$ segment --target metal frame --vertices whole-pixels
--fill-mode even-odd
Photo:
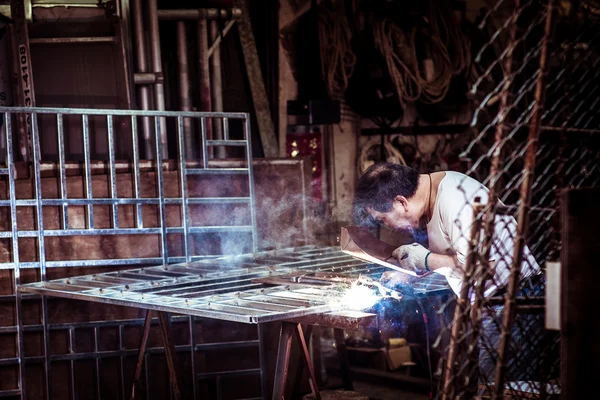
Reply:
[[[16,333],[17,358],[0,359],[0,365],[20,364],[19,389],[1,390],[0,395],[25,395],[23,365],[27,362],[40,362],[40,356],[25,361],[23,343],[23,333],[41,328],[44,339],[44,356],[46,392],[49,397],[50,363],[57,358],[49,354],[49,331],[57,328],[48,324],[48,307],[46,297],[42,297],[41,322],[39,326],[23,325],[22,300],[32,298],[17,291],[21,281],[21,268],[39,269],[40,280],[46,281],[47,268],[60,267],[98,267],[157,264],[166,265],[170,263],[185,262],[218,256],[195,254],[190,246],[190,237],[195,234],[210,232],[243,232],[251,239],[249,251],[257,251],[257,230],[250,125],[249,115],[245,113],[177,112],[57,108],[0,107],[6,144],[6,164],[0,167],[0,176],[6,183],[8,198],[0,200],[0,207],[10,208],[11,229],[0,233],[0,239],[11,240],[12,262],[0,263],[0,269],[14,271],[13,294],[0,297],[3,302],[15,302],[17,325],[0,327],[0,333],[9,334]],[[151,258],[95,259],[50,261],[46,259],[45,237],[90,236],[95,235],[152,235],[160,237],[160,256]],[[154,128],[158,133],[161,119],[173,121],[175,126],[171,136],[176,137],[180,193],[176,196],[166,196],[164,189],[164,171],[167,164],[163,158],[160,135],[156,135],[155,160],[152,170],[155,174],[157,196],[143,198],[140,191],[140,170],[138,118],[154,120]],[[84,149],[84,198],[71,198],[67,192],[67,171],[65,159],[64,120],[66,118],[81,118]],[[57,198],[46,198],[42,192],[42,179],[40,155],[40,129],[38,119],[39,115],[51,115],[56,118],[59,158],[57,165],[59,190]],[[107,167],[109,197],[95,198],[92,191],[92,162],[90,154],[90,117],[106,117],[109,152]],[[18,198],[16,187],[16,168],[13,155],[16,127],[15,121],[20,115],[31,119],[32,152],[31,175],[33,194],[30,198]],[[248,181],[248,193],[242,197],[190,197],[187,189],[188,175],[245,175]],[[114,138],[116,121],[123,118],[130,120],[133,147],[132,174],[133,197],[122,197],[117,192],[117,164]],[[190,219],[188,207],[196,204],[212,205],[223,204],[241,204],[246,206],[248,224],[211,226],[193,225]],[[183,118],[198,120],[204,134],[208,120],[223,123],[224,140],[213,141],[204,139],[199,152],[202,157],[200,165],[190,162],[185,155],[186,143],[183,130]],[[210,158],[208,149],[224,146],[244,147],[245,151],[245,167],[229,168],[214,164]],[[37,261],[24,262],[19,259],[19,242],[16,238],[35,238],[37,243]],[[167,236],[174,233],[184,235],[184,252],[182,256],[170,256],[167,247]],[[60,207],[60,229],[44,229],[44,207]],[[119,209],[121,205],[134,205],[135,226],[130,228],[119,227]],[[98,228],[94,220],[95,205],[111,206],[110,227]],[[34,208],[35,228],[27,230],[19,228],[18,210],[26,207]],[[69,220],[69,208],[83,206],[86,210],[86,227],[73,228]],[[158,206],[159,222],[157,227],[144,227],[142,205]],[[179,205],[182,222],[180,226],[166,226],[166,205]],[[230,133],[230,120],[239,120],[243,134],[243,139],[231,139]],[[73,337],[75,328],[86,324],[65,327]],[[107,321],[95,326],[115,323]],[[188,317],[192,327],[194,318]]]

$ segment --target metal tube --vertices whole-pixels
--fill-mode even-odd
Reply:
[[[183,120],[180,116],[177,120],[178,124],[179,152],[180,165],[181,193],[182,198],[181,203],[183,232],[184,236],[184,254],[188,262],[191,261],[191,255],[189,247],[189,231],[188,208],[187,178],[187,174],[185,162],[184,151],[185,144],[184,137],[184,127]]]
[[[200,111],[212,111],[211,99],[210,78],[208,51],[208,30],[207,21],[200,19],[197,24],[198,57],[199,63],[200,100]],[[206,127],[206,136],[203,140],[212,140],[212,127],[209,123]],[[211,158],[213,152],[211,148],[204,155]]]
[[[33,38],[29,39],[29,44],[62,44],[85,43],[114,43],[118,42],[118,38],[114,36],[102,36],[98,37],[76,37],[54,38]]]
[[[82,122],[84,155],[85,173],[85,187],[86,199],[93,199],[92,186],[92,182],[90,164],[90,154],[89,131],[89,116],[84,114],[82,117]],[[87,215],[88,229],[94,229],[94,224],[93,205],[88,203],[87,207]]]
[[[140,198],[140,173],[139,166],[138,143],[138,137],[137,120],[135,116],[132,116],[131,119],[132,136],[133,152],[133,166],[134,170],[133,191],[133,195],[136,200]],[[142,206],[138,203],[136,206],[135,217],[136,215],[136,228],[143,228],[143,221]]]
[[[251,125],[250,116],[248,115],[245,121],[244,128],[244,136],[248,143],[246,150],[247,154],[249,187],[249,197],[251,202],[250,211],[251,215],[252,237],[253,241],[252,252],[258,252],[258,233],[257,226],[256,203],[254,186],[254,179],[252,157],[251,132]]]
[[[15,296],[16,303],[17,335],[18,340],[17,344],[19,360],[24,360],[23,322],[22,303],[22,296],[18,288],[21,282],[20,271],[21,266],[19,258],[17,213],[16,200],[15,170],[12,167],[14,163],[12,148],[13,141],[12,138],[11,114],[5,111],[4,116],[4,130],[6,142],[7,154],[6,159],[8,167],[9,193],[11,204],[11,211],[12,241],[12,259],[14,271],[14,285],[13,289]],[[24,365],[22,361],[19,365],[18,386],[21,390],[22,399],[26,396]]]
[[[159,23],[157,13],[157,0],[148,0],[149,10],[149,24],[152,60],[152,70],[156,73],[162,73],[162,63],[159,28]],[[162,116],[159,120],[159,131],[155,130],[156,135],[160,135],[161,149],[163,159],[168,159],[168,147],[166,125],[166,119]],[[155,108],[160,111],[165,111],[165,104],[164,83],[157,83],[154,85],[155,99]]]
[[[505,302],[500,342],[498,348],[498,360],[496,368],[495,385],[495,392],[493,398],[502,398],[504,387],[504,381],[506,373],[506,362],[503,362],[510,337],[510,328],[514,320],[515,312],[515,298],[520,276],[521,265],[523,258],[523,252],[529,219],[529,209],[531,201],[531,195],[537,148],[540,129],[539,125],[543,108],[544,90],[548,49],[548,42],[552,26],[553,0],[549,0],[545,23],[545,29],[542,41],[539,65],[539,72],[537,78],[532,115],[528,135],[528,145],[523,172],[524,178],[521,188],[520,199],[521,208],[517,221],[517,228],[513,253],[513,261],[511,265],[509,280]]]
[[[133,0],[133,18],[135,42],[136,59],[138,73],[144,73],[148,72],[147,61],[147,51],[146,47],[143,23],[143,12],[141,4],[141,0]],[[152,159],[154,154],[152,142],[150,135],[151,130],[149,117],[142,117],[143,124],[144,150],[145,158]],[[142,86],[138,88],[140,105],[143,110],[150,110],[150,87]],[[134,154],[137,150],[134,146]]]
[[[205,8],[203,9],[182,9],[162,10],[158,10],[158,18],[161,20],[173,20],[177,21],[186,20],[195,20],[208,19],[212,20],[223,19],[239,19],[242,15],[242,10],[238,8],[223,9],[209,8]]]
[[[110,196],[114,201],[112,205],[112,222],[113,228],[119,228],[118,207],[116,201],[118,197],[117,192],[117,182],[116,178],[115,157],[114,131],[113,126],[113,119],[112,115],[108,115],[107,118],[108,149],[109,151],[109,160]]]
[[[166,214],[164,194],[163,159],[164,149],[161,149],[162,143],[160,143],[158,134],[156,134],[156,150],[157,161],[156,165],[157,193],[159,197],[159,213],[161,245],[161,256],[163,261],[163,265],[168,265],[167,233]],[[155,117],[155,131],[157,132],[160,127],[160,123],[164,118]]]
[[[63,114],[57,114],[57,135],[58,141],[59,163],[59,175],[60,185],[61,199],[66,201],[67,197],[67,188],[65,158],[64,128],[63,119]],[[62,217],[62,229],[69,229],[68,216],[68,204],[64,203],[61,207]]]
[[[38,256],[41,281],[46,281],[45,246],[42,199],[42,188],[40,168],[40,144],[38,120],[36,113],[31,113],[31,143],[33,164],[35,191],[36,203],[37,201],[36,209],[38,248]],[[45,384],[46,394],[51,392],[50,382],[51,367],[49,359],[50,355],[50,340],[48,326],[48,302],[46,296],[42,296],[42,318],[44,346],[44,362]]]
[[[222,80],[221,71],[221,58],[219,45],[214,48],[213,55],[209,57],[210,63],[210,75],[212,83],[210,88],[211,92],[211,99],[212,111],[223,112]],[[212,119],[213,138],[218,140],[223,138],[222,121],[218,119]],[[209,21],[210,31],[210,39],[213,44],[220,37],[219,32],[218,22],[214,20]],[[224,146],[218,146],[216,149],[216,158],[227,158],[227,148]]]
[[[189,65],[188,60],[188,54],[185,21],[177,21],[177,50],[179,73],[179,84],[180,106],[182,111],[192,111],[192,102],[190,90]],[[192,129],[192,120],[189,118],[183,118],[183,132],[177,133],[183,136],[185,140],[183,148],[180,144],[180,151],[185,153],[185,159],[192,159],[194,156],[195,142]]]
[[[134,84],[139,85],[149,85],[157,83],[164,83],[164,77],[162,73],[159,74],[150,72],[146,72],[142,73],[134,73]]]

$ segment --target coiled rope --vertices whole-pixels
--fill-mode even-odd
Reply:
[[[337,6],[337,10],[322,6],[319,11],[318,30],[320,46],[320,51],[322,75],[326,85],[329,97],[342,97],[347,89],[349,80],[352,75],[356,61],[356,56],[352,49],[351,40],[352,34],[342,6]]]
[[[373,21],[373,33],[376,47],[381,53],[385,60],[390,75],[401,103],[412,102],[418,100],[432,104],[438,103],[444,99],[448,91],[453,78],[470,67],[471,61],[469,41],[461,31],[451,15],[445,15],[437,5],[435,0],[431,0],[430,4],[427,30],[429,39],[426,43],[425,59],[419,61],[415,39],[418,28],[414,26],[407,35],[395,22],[388,18]]]

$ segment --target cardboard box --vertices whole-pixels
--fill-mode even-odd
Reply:
[[[386,350],[386,357],[388,364],[388,368],[392,371],[404,366],[411,366],[415,364],[412,361],[411,348],[407,345],[403,346],[390,348]]]

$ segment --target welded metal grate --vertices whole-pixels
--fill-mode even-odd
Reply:
[[[51,325],[48,321],[48,299],[21,294],[16,288],[21,284],[25,269],[34,270],[38,280],[46,281],[49,267],[110,267],[144,265],[162,265],[215,257],[228,252],[257,251],[257,235],[250,123],[248,113],[160,112],[154,111],[54,108],[32,108],[0,107],[0,137],[3,162],[0,166],[0,183],[4,192],[0,196],[0,208],[7,217],[0,231],[0,244],[3,249],[0,270],[8,271],[13,286],[0,297],[2,305],[14,309],[15,321],[6,321],[0,328],[2,339],[15,335],[16,353],[10,356],[7,349],[0,360],[0,366],[19,368],[15,382],[11,371],[0,387],[0,395],[19,395],[26,397],[24,382],[25,349],[23,337],[28,333],[41,332],[42,356],[28,358],[29,362],[43,361],[44,393],[49,398],[51,390],[51,363],[54,359],[50,349]],[[154,155],[144,154],[154,161],[140,160],[140,124],[149,121],[154,128],[150,133],[155,140]],[[32,148],[32,162],[21,168],[13,151],[18,135],[29,135]],[[240,160],[240,167],[230,168],[214,159],[215,148],[233,149]],[[184,121],[198,124],[202,148],[190,153]],[[99,252],[77,251],[68,246],[70,240],[85,243],[111,243],[112,250]],[[92,143],[100,135],[106,135],[108,160],[92,160]],[[130,135],[132,160],[125,162],[117,159],[117,143],[122,135]],[[40,303],[40,323],[24,322],[23,301]],[[58,158],[54,164],[41,163],[41,136],[46,147],[55,138]],[[66,161],[67,148],[78,134],[81,145],[81,164]],[[175,139],[176,149],[168,160],[163,158],[161,134],[166,128],[169,137]],[[216,191],[204,190],[202,178],[218,175],[225,189]],[[207,123],[221,125],[223,133],[221,140],[212,140],[207,134]],[[217,209],[221,219],[209,221],[197,215]],[[196,153],[199,157],[192,160],[185,155]],[[213,246],[197,245],[209,241]],[[99,323],[110,325],[112,320]],[[191,327],[195,321],[189,317]]]
[[[306,246],[300,248],[227,257],[163,266],[151,267],[68,278],[22,285],[19,290],[26,292],[162,311],[247,323],[259,323],[291,319],[311,314],[347,310],[348,305],[342,300],[348,286],[341,283],[318,286],[289,281],[289,285],[268,285],[257,280],[261,278],[299,274],[329,273],[341,277],[356,279],[361,276],[377,279],[387,268],[363,262],[343,253],[339,248]],[[424,278],[411,288],[411,294],[421,294],[448,289],[444,278],[435,274],[428,278]]]

